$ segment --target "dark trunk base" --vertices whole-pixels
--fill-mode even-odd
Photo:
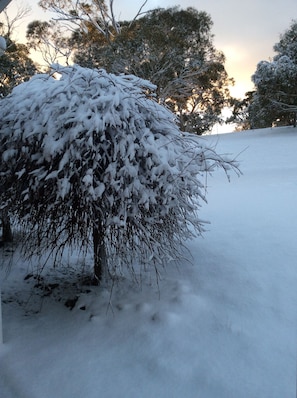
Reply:
[[[10,222],[9,217],[2,217],[2,242],[7,243],[12,242],[13,240],[13,236]]]
[[[94,261],[94,279],[93,283],[98,286],[102,280],[104,271],[105,261],[104,235],[103,230],[98,227],[93,227],[93,239]]]

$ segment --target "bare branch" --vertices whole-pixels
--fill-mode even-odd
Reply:
[[[121,33],[120,32],[120,26],[118,22],[117,22],[114,14],[113,5],[113,0],[110,0],[110,8],[111,18],[112,24],[117,34]]]
[[[2,13],[4,17],[5,21],[1,27],[1,33],[7,37],[11,37],[12,34],[15,29],[17,29],[22,19],[23,19],[28,15],[31,10],[30,7],[17,7],[17,10],[12,19],[10,16],[6,8]]]
[[[137,13],[131,22],[130,25],[131,26],[139,16],[143,14],[142,10],[146,4],[148,0],[145,0],[143,4],[141,6]]]
[[[52,19],[56,21],[67,22],[76,26],[74,29],[68,26],[71,30],[82,29],[89,22],[99,33],[104,35],[108,41],[116,34],[117,36],[121,31],[119,21],[117,21],[114,10],[114,0],[109,0],[109,11],[101,1],[93,1],[89,7],[84,7],[84,4],[79,0],[73,0],[66,10],[64,5],[57,1],[39,1],[40,6],[58,15]],[[131,24],[143,13],[142,11],[148,0],[145,0],[139,9],[131,23]]]

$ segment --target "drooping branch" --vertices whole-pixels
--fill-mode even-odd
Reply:
[[[46,249],[56,257],[67,247],[80,248],[84,252],[92,248],[94,257],[94,276],[98,284],[104,275],[119,275],[124,269],[134,272],[134,266],[151,267],[158,273],[158,268],[181,258],[185,241],[203,233],[205,222],[199,218],[199,208],[205,199],[206,185],[201,179],[219,167],[227,173],[234,171],[239,174],[237,161],[218,154],[192,134],[180,131],[171,112],[157,103],[153,97],[154,85],[135,76],[111,75],[102,69],[98,70],[83,68],[76,66],[67,68],[56,65],[55,69],[62,77],[56,81],[52,75],[37,75],[0,102],[0,127],[1,131],[0,154],[0,186],[5,188],[0,196],[3,209],[12,213],[25,232],[24,252],[26,256],[43,255]]]

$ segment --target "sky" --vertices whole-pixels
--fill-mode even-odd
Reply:
[[[143,10],[148,10],[158,7],[168,8],[178,5],[182,8],[193,7],[200,11],[205,11],[211,16],[213,23],[212,31],[216,48],[224,53],[226,57],[225,66],[229,76],[235,78],[235,85],[231,90],[231,94],[239,98],[244,96],[245,92],[254,88],[250,78],[255,71],[258,62],[262,60],[268,60],[274,56],[273,45],[279,41],[280,34],[290,27],[292,20],[297,19],[297,0],[251,0],[242,2],[237,0],[182,0],[178,2],[174,0],[148,0]],[[130,0],[126,2],[122,0],[114,0],[116,17],[120,20],[133,18],[145,0]],[[27,3],[31,10],[19,31],[20,38],[25,31],[26,24],[35,19],[45,20],[50,15],[42,11],[38,5],[38,0],[34,0]],[[13,0],[9,8],[12,13],[17,5],[26,5],[25,1]]]

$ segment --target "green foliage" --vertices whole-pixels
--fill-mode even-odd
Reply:
[[[200,134],[210,129],[215,123],[220,122],[221,111],[227,104],[230,97],[228,86],[232,81],[228,77],[224,67],[225,56],[215,49],[211,32],[212,22],[210,16],[204,12],[199,12],[193,8],[182,10],[175,8],[168,9],[157,9],[132,22],[120,22],[121,30],[119,34],[114,33],[112,40],[101,33],[91,23],[83,25],[88,30],[75,32],[71,38],[76,44],[74,62],[87,67],[103,67],[110,72],[132,74],[151,81],[158,86],[157,95],[160,103],[164,103],[180,117],[180,129]]]

